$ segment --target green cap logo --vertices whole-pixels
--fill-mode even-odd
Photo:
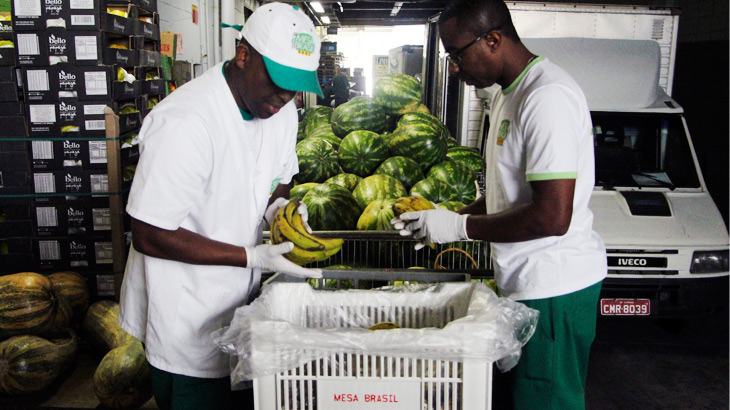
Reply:
[[[294,33],[292,40],[292,47],[297,50],[298,54],[310,55],[313,53],[315,48],[313,39],[311,35],[304,33]]]

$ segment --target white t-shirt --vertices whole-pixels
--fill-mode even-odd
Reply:
[[[261,242],[262,220],[270,195],[278,184],[287,184],[299,170],[295,150],[297,127],[296,109],[292,101],[270,118],[244,120],[223,75],[222,62],[198,78],[179,88],[159,103],[146,118],[139,134],[141,155],[131,189],[127,211],[134,218],[166,230],[186,229],[211,239],[239,246],[253,246]],[[194,265],[146,256],[131,248],[121,291],[120,323],[125,330],[145,343],[148,360],[153,366],[172,373],[208,378],[223,377],[229,375],[229,357],[218,349],[211,340],[211,332],[228,325],[236,308],[246,303],[249,294],[258,284],[260,271],[229,266]]]
[[[504,295],[517,300],[539,299],[558,296],[581,290],[602,280],[607,274],[605,247],[602,240],[592,228],[593,216],[588,207],[594,183],[594,161],[591,117],[584,94],[572,78],[564,71],[544,58],[538,56],[510,86],[497,93],[492,106],[486,154],[486,207],[489,215],[530,202],[532,193],[530,182],[557,179],[576,179],[572,218],[568,232],[564,235],[512,243],[491,243],[492,253],[498,287]]]

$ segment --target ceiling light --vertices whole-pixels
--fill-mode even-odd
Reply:
[[[316,12],[321,14],[324,13],[324,9],[320,2],[311,2],[310,4],[311,6]]]
[[[392,17],[397,15],[403,5],[403,2],[395,2],[393,7],[390,13],[391,18]]]
[[[330,23],[330,18],[327,16],[321,16],[321,20],[324,24],[329,25]]]

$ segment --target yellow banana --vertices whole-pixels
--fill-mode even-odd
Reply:
[[[313,238],[309,235],[305,235],[293,228],[285,216],[285,212],[289,205],[286,206],[278,210],[275,216],[274,221],[282,235],[284,237],[294,243],[296,247],[311,251],[325,250],[325,246]]]
[[[434,209],[433,204],[428,200],[422,197],[414,195],[410,195],[412,196],[402,197],[397,199],[394,203],[392,208],[396,217],[400,216],[403,213],[415,211],[427,210]]]
[[[334,238],[326,239],[317,237],[307,232],[300,214],[295,211],[288,221],[289,221],[293,228],[303,235],[309,237],[314,240],[322,244],[325,248],[325,250],[329,250],[337,247],[341,247],[343,243],[343,239],[339,238]]]
[[[299,265],[303,265],[314,262],[326,260],[333,255],[340,251],[340,246],[329,250],[313,251],[309,251],[299,248],[295,246],[292,251],[284,255],[288,259],[294,263]]]
[[[282,235],[279,229],[278,224],[274,223],[272,223],[270,228],[270,232],[271,242],[274,244],[278,244],[286,241],[284,237]]]

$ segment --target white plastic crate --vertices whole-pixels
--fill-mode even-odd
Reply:
[[[336,352],[308,362],[293,369],[273,375],[254,379],[255,410],[349,410],[372,409],[415,410],[491,410],[491,390],[492,362],[473,360],[436,360],[396,354],[409,346],[393,346],[394,355],[376,355],[347,352]],[[469,284],[444,284],[465,291],[443,304],[436,306],[429,302],[432,297],[425,293],[416,304],[410,298],[407,305],[398,302],[404,300],[399,293],[377,292],[376,298],[368,291],[344,292],[315,292],[316,299],[305,305],[293,300],[270,305],[281,311],[272,315],[285,321],[299,322],[308,328],[366,327],[367,323],[395,322],[402,328],[420,329],[425,328],[442,328],[451,321],[465,316],[471,302]],[[251,332],[267,332],[272,323],[252,322]],[[272,361],[279,360],[277,356],[290,354],[290,351],[267,356]],[[355,318],[351,321],[343,318],[343,310]],[[252,342],[251,349],[255,351],[258,346]]]

